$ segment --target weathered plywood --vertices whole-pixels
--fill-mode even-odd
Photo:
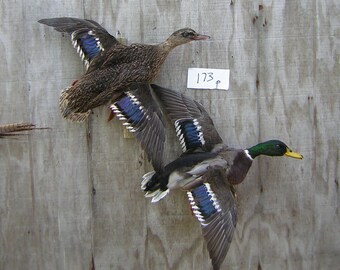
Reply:
[[[222,269],[336,269],[340,262],[339,222],[340,129],[337,123],[340,116],[340,55],[339,24],[340,4],[336,1],[192,1],[34,1],[0,2],[0,48],[2,59],[0,63],[0,123],[30,122],[53,129],[32,132],[29,136],[0,140],[0,269],[211,269],[211,264],[199,226],[190,212],[184,192],[174,192],[159,204],[151,204],[140,190],[141,175],[152,169],[135,139],[123,139],[123,128],[117,119],[107,123],[108,111],[104,106],[95,110],[86,124],[76,124],[63,120],[58,111],[58,100],[60,91],[83,73],[82,64],[70,44],[68,37],[36,22],[42,18],[62,16],[84,17],[96,20],[114,34],[118,30],[131,42],[159,43],[175,30],[184,27],[190,27],[213,38],[209,41],[192,43],[177,48],[170,54],[155,82],[162,85],[185,93],[199,101],[207,108],[226,143],[235,147],[248,147],[273,137],[285,141],[291,148],[304,154],[304,160],[261,157],[256,160],[244,183],[237,187],[239,203],[239,217],[234,239]],[[186,90],[187,67],[231,68],[230,91]],[[166,145],[166,157],[169,162],[181,152],[171,130]]]

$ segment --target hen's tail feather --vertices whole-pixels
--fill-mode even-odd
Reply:
[[[86,112],[73,112],[69,107],[69,97],[68,99],[69,93],[69,89],[73,86],[69,86],[61,91],[59,102],[59,105],[60,111],[63,117],[69,120],[76,122],[81,122],[85,121],[88,117],[91,111],[90,110]]]

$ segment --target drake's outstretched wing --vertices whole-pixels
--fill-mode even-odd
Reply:
[[[226,183],[226,174],[223,168],[219,169],[215,169],[209,170],[202,178],[202,184],[197,186],[189,191],[187,193],[190,205],[193,212],[200,223],[203,235],[205,239],[211,260],[213,265],[213,269],[219,269],[227,253],[232,240],[237,220],[235,196],[232,186]]]
[[[132,133],[141,144],[153,166],[156,171],[160,171],[163,167],[163,155],[165,139],[165,126],[163,118],[163,115],[151,94],[149,84],[140,84],[134,87],[135,88],[129,87],[136,90],[127,91],[122,98],[111,105],[110,107],[120,120],[124,121],[123,125]]]
[[[73,45],[79,54],[82,59],[85,63],[86,68],[88,68],[92,60],[99,54],[103,51],[105,51],[118,42],[115,37],[111,35],[100,25],[97,22],[90,20],[73,18],[69,17],[61,17],[59,18],[42,19],[37,22],[53,27],[57,31],[61,32],[65,32],[71,35],[71,40]]]
[[[152,84],[152,88],[164,107],[167,114],[175,126],[176,132],[184,152],[188,150],[200,147],[207,151],[211,151],[216,144],[222,143],[222,140],[214,126],[213,122],[209,115],[202,105],[182,94],[176,91],[168,89]]]

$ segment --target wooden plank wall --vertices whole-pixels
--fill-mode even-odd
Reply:
[[[210,269],[211,265],[199,227],[189,210],[184,192],[174,192],[158,204],[151,204],[140,191],[140,177],[151,168],[135,139],[123,139],[123,127],[117,120],[107,123],[108,111],[105,107],[97,108],[86,124],[75,124],[62,119],[58,110],[59,91],[83,74],[82,64],[69,42],[70,38],[36,22],[42,18],[68,16],[95,19],[112,33],[120,30],[129,42],[159,43],[175,30],[187,26],[212,36],[211,41],[191,43],[175,49],[166,61],[156,82],[164,86],[183,92],[203,103],[210,113],[221,135],[230,146],[246,147],[268,139],[277,138],[286,142],[291,148],[305,154],[302,161],[284,158],[258,157],[246,180],[237,188],[239,201],[239,217],[235,237],[222,269],[338,269],[340,261],[340,216],[339,211],[340,145],[340,39],[340,4],[338,0],[264,1],[213,0],[207,1],[171,1],[67,0],[53,1],[25,0],[11,1],[1,0],[0,5],[0,124],[23,121],[51,127],[51,130],[37,131],[17,139],[1,139],[0,145],[0,269]],[[229,68],[231,72],[230,91],[185,90],[187,67]],[[171,160],[181,151],[171,133],[167,145],[167,159]]]

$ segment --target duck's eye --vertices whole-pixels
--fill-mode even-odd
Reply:
[[[189,35],[189,33],[187,32],[183,32],[182,35],[184,37],[188,37]]]
[[[276,147],[281,150],[285,148],[283,145],[277,144]]]

